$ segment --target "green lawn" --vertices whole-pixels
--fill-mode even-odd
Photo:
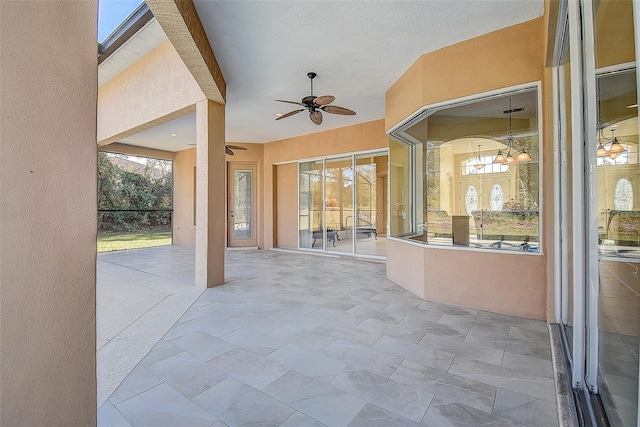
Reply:
[[[170,245],[172,242],[171,232],[146,232],[144,233],[99,233],[97,242],[98,252],[103,252],[119,250],[140,248],[165,245]]]

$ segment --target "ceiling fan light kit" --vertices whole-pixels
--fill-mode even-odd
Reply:
[[[306,110],[309,112],[309,117],[312,122],[317,125],[321,124],[323,120],[322,111],[333,114],[344,115],[355,115],[355,112],[347,108],[331,105],[327,105],[334,101],[335,97],[331,95],[326,95],[315,97],[313,94],[313,79],[318,75],[314,72],[310,72],[306,75],[310,78],[311,94],[303,98],[300,102],[281,100],[277,100],[275,101],[298,105],[305,108],[294,110],[284,114],[278,114],[275,120],[279,120],[296,114]]]

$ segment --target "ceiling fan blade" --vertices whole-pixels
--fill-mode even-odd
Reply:
[[[279,120],[293,115],[298,113],[302,111],[305,111],[305,109],[300,109],[298,110],[294,110],[292,111],[277,117],[276,116],[276,120]]]
[[[323,105],[322,110],[328,113],[343,115],[354,115],[357,113],[353,111],[343,107],[335,106],[324,106]]]
[[[314,98],[313,102],[318,105],[325,105],[329,104],[335,100],[335,97],[330,95],[323,95],[325,96],[321,96]]]
[[[322,123],[322,115],[320,111],[319,110],[315,110],[309,114],[309,116],[311,120],[314,124],[319,125]]]
[[[247,150],[247,148],[245,147],[234,145],[226,145],[226,148],[228,148],[232,150]]]
[[[274,101],[288,103],[298,105],[305,107],[306,107],[306,105],[300,102],[291,101],[283,100],[276,100]]]
[[[227,155],[234,156],[234,154],[232,150],[227,146],[225,146],[225,152]]]

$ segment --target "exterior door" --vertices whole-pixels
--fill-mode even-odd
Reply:
[[[255,164],[241,164],[229,163],[228,172],[228,247],[257,247],[256,212],[256,184],[257,168]]]

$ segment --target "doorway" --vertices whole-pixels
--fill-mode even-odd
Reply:
[[[228,247],[257,247],[256,212],[256,185],[257,165],[253,164],[249,164],[229,163],[228,172]]]

